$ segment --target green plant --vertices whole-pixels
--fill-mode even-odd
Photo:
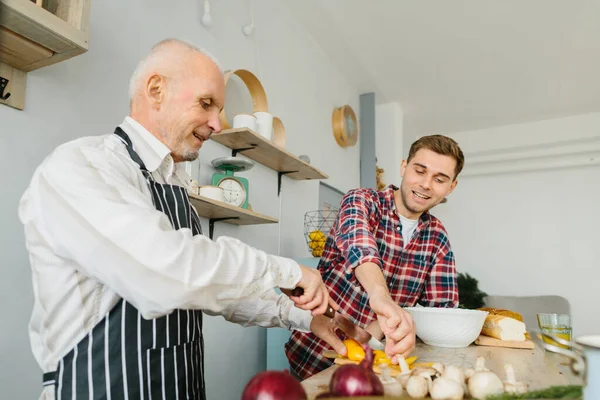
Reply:
[[[563,399],[576,400],[581,399],[582,393],[582,386],[574,385],[569,386],[555,386],[542,390],[530,392],[519,395],[509,395],[507,394],[488,397],[489,400],[509,400],[532,399]]]
[[[481,291],[478,287],[478,280],[467,273],[458,273],[457,279],[457,283],[459,294],[459,308],[474,309],[485,306],[484,299],[487,295],[487,293]]]

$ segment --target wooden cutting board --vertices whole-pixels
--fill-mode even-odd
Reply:
[[[475,341],[476,345],[484,346],[501,347],[513,348],[522,349],[535,349],[535,344],[531,340],[519,341],[502,340],[484,335],[480,335]]]

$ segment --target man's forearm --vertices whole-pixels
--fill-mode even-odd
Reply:
[[[389,296],[389,292],[386,281],[380,268],[377,264],[371,262],[367,262],[356,267],[355,272],[356,277],[368,294],[372,295],[376,293],[383,293]]]

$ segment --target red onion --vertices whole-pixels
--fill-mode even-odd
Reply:
[[[242,394],[241,400],[306,400],[307,396],[303,387],[297,379],[293,377],[286,369],[282,371],[264,371],[254,376],[247,384]]]
[[[314,398],[317,399],[326,399],[338,397],[335,395],[327,392],[323,392],[319,394]]]
[[[339,396],[361,396],[384,395],[384,390],[383,385],[373,370],[372,367],[374,357],[373,352],[368,345],[363,345],[365,352],[365,357],[359,365],[349,364],[341,366],[333,373],[329,388],[331,394]]]

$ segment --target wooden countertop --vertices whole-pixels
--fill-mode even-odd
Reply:
[[[465,368],[474,367],[477,357],[483,356],[486,360],[486,367],[499,375],[501,379],[505,379],[504,365],[509,363],[514,365],[516,380],[529,383],[529,390],[535,390],[544,389],[550,386],[571,385],[582,385],[582,380],[571,372],[567,358],[544,350],[535,338],[536,346],[534,350],[482,346],[472,345],[466,348],[454,349],[429,346],[418,340],[415,351],[411,354],[419,357],[417,362],[440,362],[446,365],[454,364]],[[317,394],[326,391],[333,372],[339,367],[335,365],[303,381],[302,384],[306,391],[309,400],[313,400]]]

